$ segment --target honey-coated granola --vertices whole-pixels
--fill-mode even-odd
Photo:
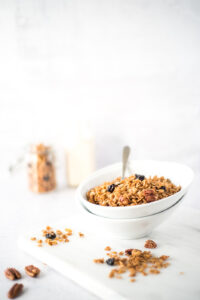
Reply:
[[[103,264],[104,262],[111,267],[114,266],[109,273],[108,277],[112,278],[114,277],[120,279],[123,273],[129,272],[129,277],[131,277],[130,281],[133,282],[132,277],[134,277],[140,273],[145,276],[149,274],[159,274],[161,268],[166,268],[170,265],[166,261],[170,256],[163,255],[159,257],[154,256],[150,251],[143,251],[136,249],[128,249],[124,251],[126,256],[121,256],[121,252],[113,254],[113,252],[109,253],[109,258],[105,262],[104,258],[94,259],[94,263]]]
[[[93,188],[87,192],[86,196],[88,201],[95,204],[103,206],[111,206],[115,207],[120,206],[130,206],[139,205],[156,201],[174,194],[181,190],[181,187],[174,184],[170,180],[163,177],[157,177],[157,176],[145,178],[145,176],[136,174],[128,177],[122,180],[121,177],[119,177],[110,182],[106,182],[103,184]]]

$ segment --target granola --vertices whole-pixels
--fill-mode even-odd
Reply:
[[[136,280],[131,278],[134,277],[140,272],[143,276],[147,276],[149,274],[159,274],[161,268],[166,268],[170,265],[166,261],[170,256],[163,255],[159,257],[154,256],[150,251],[143,251],[136,249],[126,249],[125,252],[126,256],[121,257],[121,250],[119,253],[115,252],[116,254],[111,253],[107,253],[110,258],[105,261],[104,262],[104,258],[96,259],[92,260],[96,263],[102,264],[106,262],[107,265],[116,267],[109,272],[109,278],[116,278],[120,279],[123,273],[129,272],[129,277],[131,277],[130,281],[133,282]]]
[[[170,181],[172,180],[157,176],[145,178],[145,176],[136,174],[128,177],[122,180],[121,177],[119,177],[110,182],[106,182],[103,184],[93,188],[86,193],[87,200],[92,203],[103,206],[111,206],[115,207],[120,206],[131,206],[144,204],[155,201],[159,200],[172,195],[176,193],[181,190],[181,186],[177,186]]]
[[[51,148],[41,144],[38,145],[32,146],[29,157],[28,169],[29,185],[30,190],[36,193],[42,193],[50,191],[55,189],[56,187],[56,177],[55,175],[54,156]]]
[[[46,229],[43,229],[42,232],[42,237],[38,238],[38,239],[35,237],[31,237],[30,240],[36,242],[38,247],[42,247],[44,244],[45,243],[50,246],[54,246],[59,244],[60,243],[67,243],[70,241],[69,238],[73,233],[72,229],[68,228],[65,228],[64,231],[59,230],[61,229],[53,230],[50,226],[46,226]],[[78,232],[79,237],[83,238],[85,236],[84,233],[80,232]]]

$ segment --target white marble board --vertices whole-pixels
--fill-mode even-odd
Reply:
[[[75,215],[66,220],[62,220],[55,224],[50,224],[53,228],[62,230],[67,227],[73,228],[74,233],[70,238],[70,242],[52,247],[46,245],[42,247],[37,247],[35,242],[29,241],[32,235],[40,235],[40,229],[35,232],[22,235],[19,239],[19,247],[26,252],[37,259],[47,264],[54,269],[96,295],[101,299],[109,300],[113,299],[117,300],[134,299],[163,300],[167,299],[186,300],[200,300],[200,285],[199,281],[200,273],[200,211],[187,208],[182,206],[162,225],[155,230],[149,237],[138,240],[113,240],[106,238],[96,236],[95,234],[85,230],[81,220],[81,216]],[[143,245],[147,238],[155,240],[158,244],[158,248],[153,250],[154,255],[160,255],[164,254],[170,256],[170,267],[161,271],[160,275],[150,275],[145,277],[141,275],[136,276],[136,282],[131,283],[126,275],[121,279],[109,279],[108,274],[111,268],[107,264],[99,265],[93,263],[94,258],[106,257],[104,249],[107,246],[111,246],[113,250],[119,251],[128,248],[136,248],[144,250]],[[79,231],[84,232],[86,237],[82,238],[78,236]],[[184,275],[179,273],[184,271]]]

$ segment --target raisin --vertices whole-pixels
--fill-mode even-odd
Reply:
[[[51,166],[53,164],[51,162],[47,161],[46,164],[47,166]]]
[[[47,233],[46,236],[47,239],[52,239],[52,240],[56,238],[56,234],[53,232],[49,232],[51,233]]]
[[[144,175],[136,174],[135,175],[135,179],[138,179],[142,181],[146,178],[145,177]]]
[[[43,176],[43,180],[48,181],[49,181],[50,177],[47,175],[45,176]]]
[[[131,248],[132,249],[126,249],[125,252],[126,255],[131,255],[132,254],[132,250],[135,250]]]
[[[110,259],[106,260],[106,262],[108,265],[113,266],[115,262],[115,259],[113,258],[108,258]]]
[[[166,191],[166,187],[165,186],[161,186],[160,189],[164,189],[162,190]]]
[[[107,191],[112,193],[113,192],[115,188],[115,184],[112,184],[108,186]]]

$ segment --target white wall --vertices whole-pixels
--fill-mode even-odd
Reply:
[[[1,0],[0,5],[0,105],[1,165],[5,167],[23,145],[43,137],[61,148],[67,139],[74,120],[89,119],[96,134],[97,166],[100,167],[120,159],[122,146],[126,143],[133,147],[133,157],[175,160],[189,164],[199,173],[200,163],[200,50],[200,2],[196,0],[147,1],[111,0],[56,0]],[[197,178],[190,202],[199,207]]]

